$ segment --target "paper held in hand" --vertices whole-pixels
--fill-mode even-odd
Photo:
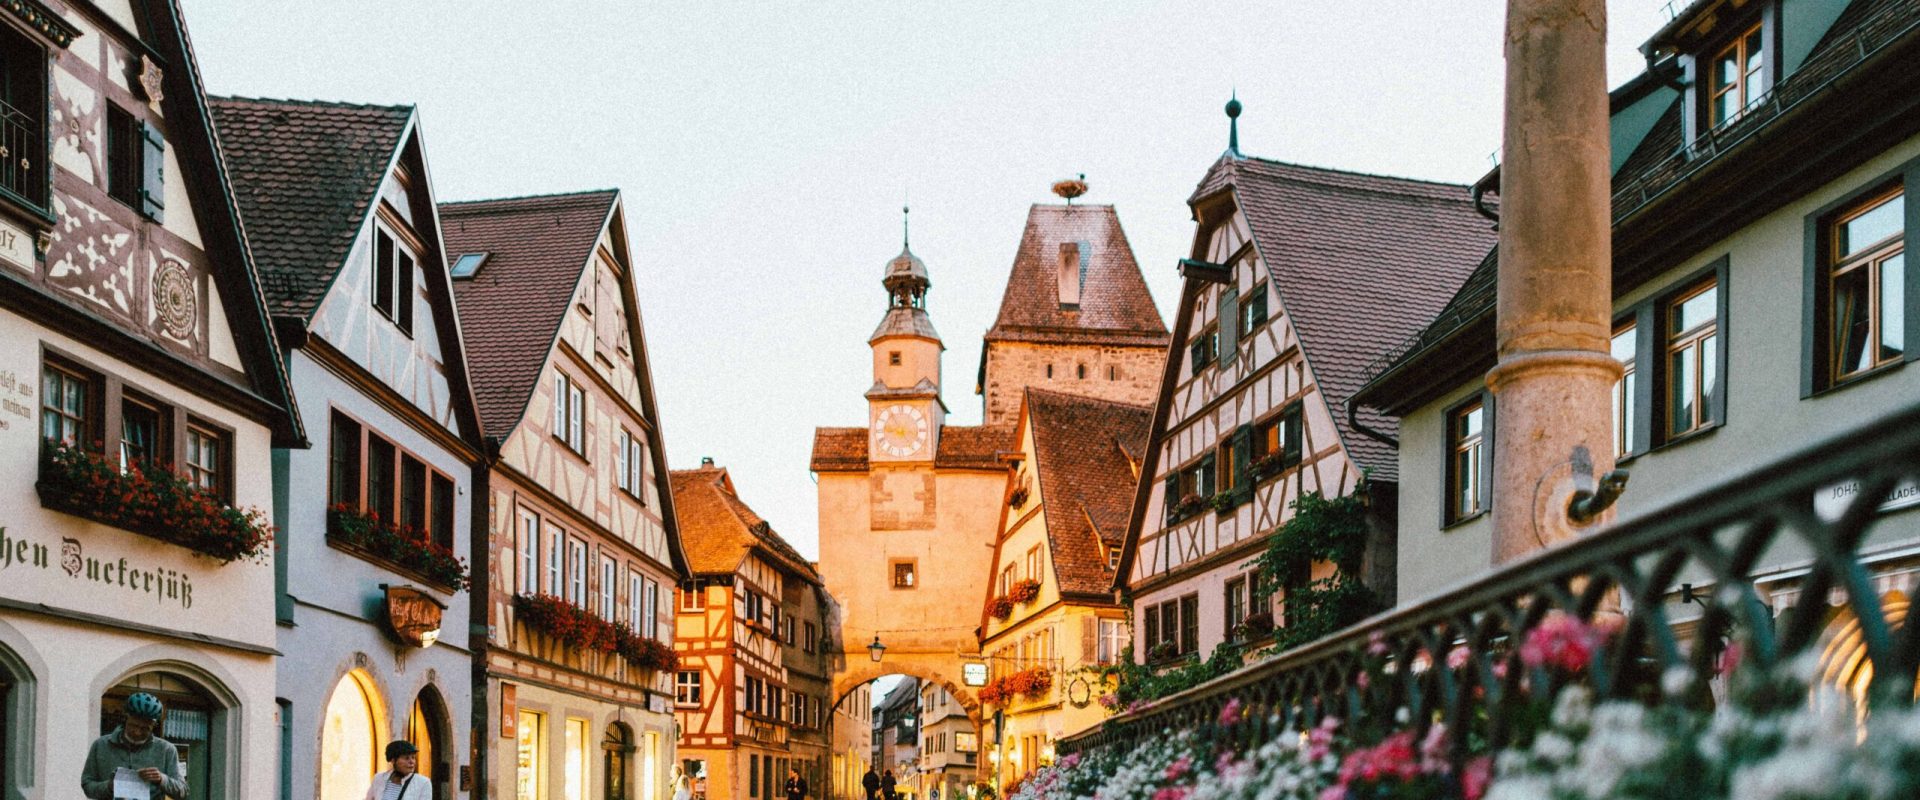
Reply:
[[[152,794],[152,787],[145,780],[141,778],[136,770],[125,767],[118,767],[115,772],[113,783],[113,800],[151,800]]]

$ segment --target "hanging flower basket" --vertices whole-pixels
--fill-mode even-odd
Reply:
[[[327,535],[330,540],[390,562],[433,583],[459,591],[470,587],[470,576],[465,562],[450,550],[433,541],[426,531],[383,518],[376,513],[367,513],[346,504],[336,504],[328,509]]]
[[[670,646],[657,640],[638,635],[624,625],[611,623],[568,601],[551,595],[517,595],[514,600],[517,617],[531,628],[576,649],[616,654],[633,666],[642,670],[663,671],[677,669],[677,655]]]
[[[236,509],[183,476],[162,468],[142,468],[136,465],[122,471],[117,463],[101,455],[77,446],[46,442],[41,449],[39,476],[36,488],[43,506],[187,548],[225,563],[264,555],[271,548],[274,529],[259,509]]]
[[[989,601],[987,611],[995,618],[1004,621],[1009,619],[1014,609],[1014,602],[1010,596],[998,596]]]
[[[1030,604],[1039,598],[1041,586],[1040,580],[1035,579],[1027,579],[1015,583],[1011,586],[1008,597],[1014,602],[1022,604]]]
[[[1023,507],[1027,502],[1029,495],[1029,489],[1025,486],[1021,486],[1013,491],[1009,496],[1008,502],[1010,507],[1016,509]]]
[[[1004,705],[1012,696],[1007,675],[993,678],[979,690],[978,698],[983,704],[994,705]]]

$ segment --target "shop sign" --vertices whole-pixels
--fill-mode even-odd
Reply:
[[[386,617],[389,629],[401,643],[421,648],[431,647],[439,638],[442,616],[445,606],[424,591],[408,586],[387,586],[386,591]]]
[[[517,688],[516,684],[502,683],[501,688],[501,720],[500,737],[504,739],[515,739],[517,735]]]
[[[1824,521],[1831,522],[1838,520],[1861,490],[1858,480],[1852,480],[1822,488],[1816,492],[1813,504],[1817,516]],[[1908,480],[1896,484],[1888,493],[1878,510],[1883,513],[1920,504],[1920,481]]]
[[[53,549],[49,543],[10,534],[8,528],[0,525],[0,571],[15,569],[59,571],[86,590],[122,591],[150,597],[157,604],[188,609],[193,607],[193,582],[187,573],[163,567],[144,568],[140,562],[123,557],[88,555],[86,543],[70,537],[60,537],[57,568],[53,561]]]
[[[962,667],[963,673],[963,684],[969,687],[978,687],[985,686],[988,681],[988,666],[984,663],[964,663]]]

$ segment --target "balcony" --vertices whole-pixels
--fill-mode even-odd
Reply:
[[[36,116],[0,100],[0,196],[5,196],[44,214],[46,203],[46,144]]]

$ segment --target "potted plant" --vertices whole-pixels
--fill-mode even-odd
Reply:
[[[1265,455],[1253,460],[1249,465],[1249,471],[1255,480],[1261,480],[1278,474],[1286,469],[1285,455],[1279,451]]]
[[[1014,490],[1009,496],[1008,501],[1010,508],[1019,509],[1025,505],[1029,496],[1029,489],[1024,485]]]
[[[1237,627],[1238,637],[1241,641],[1258,641],[1272,634],[1276,623],[1270,611],[1258,611],[1248,615]]]
[[[987,610],[995,618],[1004,621],[1009,619],[1014,609],[1014,601],[1009,596],[998,596],[989,601]]]
[[[1213,495],[1209,500],[1209,504],[1214,511],[1218,513],[1224,513],[1230,510],[1234,507],[1234,494],[1230,491],[1221,491]]]
[[[1038,579],[1026,579],[1014,583],[1010,588],[1008,597],[1014,602],[1022,604],[1029,604],[1035,601],[1040,595],[1041,583]]]
[[[1163,641],[1149,648],[1148,653],[1149,662],[1160,662],[1170,660],[1178,655],[1178,649],[1173,641]]]

